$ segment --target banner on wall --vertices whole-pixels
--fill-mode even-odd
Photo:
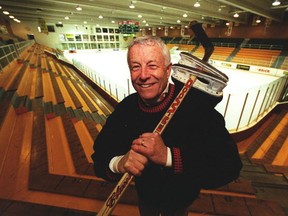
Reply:
[[[165,25],[164,36],[168,36],[168,26],[166,26]]]
[[[181,36],[184,36],[185,34],[185,28],[182,24],[181,26]]]
[[[227,36],[231,36],[233,28],[233,22],[229,22],[229,23],[226,34]]]
[[[154,26],[152,29],[152,36],[156,36],[156,28]]]
[[[248,65],[237,64],[236,68],[241,70],[245,70],[249,71],[250,70],[250,66]]]
[[[7,29],[5,25],[0,25],[0,33],[3,34],[9,34]]]
[[[46,24],[46,21],[42,18],[38,18],[38,24],[40,28],[42,34],[43,33],[48,34],[48,28]]]

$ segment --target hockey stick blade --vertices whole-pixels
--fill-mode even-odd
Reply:
[[[193,68],[189,66],[180,64],[173,64],[172,66],[173,72],[172,77],[179,81],[183,83],[186,83],[189,78],[192,74],[198,78],[195,82],[193,86],[195,88],[200,90],[213,96],[219,97],[223,95],[223,90],[226,86],[227,84],[220,78],[214,74],[209,71],[202,71],[196,68]]]
[[[180,54],[181,60],[180,58],[179,64],[181,64],[189,66],[195,68],[196,65],[196,68],[200,68],[206,72],[213,74],[225,82],[228,82],[229,79],[227,75],[217,69],[211,65],[200,59],[194,56],[190,53],[186,52],[181,52]]]

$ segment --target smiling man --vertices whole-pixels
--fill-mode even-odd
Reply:
[[[173,83],[168,83],[172,68],[169,50],[160,38],[151,36],[137,37],[128,48],[127,60],[129,65],[132,83],[137,93],[129,95],[119,103],[112,114],[108,117],[105,125],[102,129],[95,141],[93,155],[95,175],[109,181],[119,181],[123,174],[127,172],[135,176],[135,184],[138,196],[138,203],[141,216],[187,216],[189,206],[198,196],[201,188],[213,188],[222,186],[237,178],[242,166],[238,153],[237,147],[225,127],[224,117],[213,108],[221,101],[221,97],[217,98],[195,88],[191,88],[162,134],[152,132],[156,127],[184,85],[172,77]]]

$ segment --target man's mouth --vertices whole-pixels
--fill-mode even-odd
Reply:
[[[148,88],[153,85],[151,84],[141,84],[139,85],[143,88]]]

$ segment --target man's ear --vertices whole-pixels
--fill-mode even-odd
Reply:
[[[172,69],[172,63],[171,63],[167,66],[166,70],[167,72],[167,77],[170,77]]]

